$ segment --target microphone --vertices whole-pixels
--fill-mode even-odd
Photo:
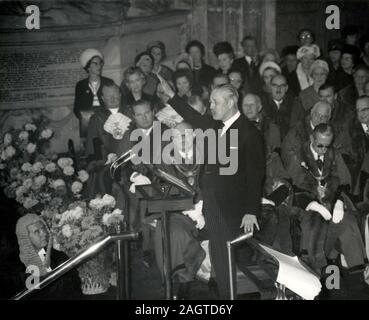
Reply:
[[[132,148],[125,153],[123,154],[111,164],[110,169],[110,174],[113,179],[115,174],[115,173],[118,168],[127,163],[133,158],[137,155],[134,153],[132,153]]]
[[[230,241],[230,244],[233,245],[241,242],[247,239],[248,239],[252,238],[253,234],[253,232],[248,232],[250,233],[243,234],[234,239],[235,240]]]

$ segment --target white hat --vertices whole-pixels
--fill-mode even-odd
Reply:
[[[328,74],[329,72],[329,67],[327,62],[323,60],[319,59],[318,59],[314,61],[310,68],[310,75],[312,74],[314,69],[319,67],[320,68],[324,69]]]
[[[276,63],[272,61],[267,61],[269,62],[265,62],[260,65],[259,70],[260,76],[263,76],[264,71],[269,68],[271,68],[275,70],[280,73],[281,73],[281,69],[279,65]]]
[[[313,45],[307,46],[303,46],[298,49],[297,54],[297,59],[300,60],[301,60],[302,57],[308,54],[313,54],[317,59],[320,55],[320,50],[318,46],[314,44]]]
[[[103,54],[98,50],[93,48],[90,48],[83,51],[80,57],[80,62],[83,68],[85,68],[88,63],[93,57],[97,56],[104,60]]]

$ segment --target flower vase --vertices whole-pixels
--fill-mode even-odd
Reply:
[[[105,293],[109,289],[110,283],[110,272],[106,266],[105,260],[105,253],[104,252],[95,258],[85,263],[78,269],[81,280],[81,287],[83,295],[93,295]]]

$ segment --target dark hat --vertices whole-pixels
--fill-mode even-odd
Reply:
[[[343,47],[343,45],[340,39],[333,39],[328,42],[328,52],[337,50],[342,51]]]
[[[296,55],[297,53],[298,48],[299,50],[299,46],[295,45],[290,45],[292,46],[287,46],[282,49],[282,57],[284,57],[288,55],[292,55],[290,54]]]

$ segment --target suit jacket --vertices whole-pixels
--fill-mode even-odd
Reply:
[[[356,111],[355,106],[356,99],[360,96],[359,95],[356,88],[354,84],[350,84],[342,89],[338,92],[338,102],[343,105],[345,109]]]
[[[292,110],[295,102],[295,98],[290,94],[286,94],[286,95],[279,109],[270,94],[266,96],[263,102],[263,108],[265,113],[269,117],[279,126],[281,139],[282,141],[292,126],[291,120]]]
[[[251,92],[256,94],[260,94],[262,90],[262,81],[259,74],[259,65],[249,65],[245,57],[242,57],[237,59],[233,61],[232,69],[234,69],[239,70],[242,74],[244,82],[244,91],[247,93]]]
[[[319,173],[318,167],[310,148],[310,141],[306,141],[300,151],[292,155],[287,168],[286,168],[292,179],[293,184],[298,190],[308,194],[310,199],[306,201],[299,201],[303,204],[300,206],[304,209],[311,200],[318,200],[318,193],[317,189],[319,184],[318,180],[313,176],[317,177],[321,176],[324,177],[323,184],[325,184],[327,189],[324,203],[334,204],[337,198],[338,186],[347,184],[348,182],[344,175],[345,169],[343,161],[339,154],[333,149],[328,150],[324,157],[322,174]]]
[[[297,75],[296,70],[289,72],[287,68],[286,67],[281,69],[284,76],[286,77],[290,92],[291,92],[293,96],[297,97],[299,94],[301,90]]]
[[[81,111],[92,111],[93,109],[92,102],[93,104],[93,94],[89,86],[89,77],[78,82],[75,89],[74,112],[78,119],[81,119]],[[115,82],[111,78],[101,77],[100,82],[101,80],[100,86],[97,92],[97,95],[101,106],[103,106],[102,93],[102,89],[105,84],[110,84]]]
[[[361,125],[356,117],[352,119],[346,129],[346,144],[343,157],[351,173],[354,185],[356,184],[361,170],[364,165],[364,161],[365,157],[369,152],[369,137],[367,137]]]
[[[220,210],[223,219],[231,234],[235,235],[239,234],[241,221],[245,214],[252,214],[258,216],[260,213],[260,206],[265,168],[265,161],[263,147],[262,136],[254,125],[243,116],[241,115],[231,126],[225,134],[227,153],[231,147],[235,148],[238,147],[238,171],[232,175],[220,175],[220,169],[226,167],[217,160],[215,164],[206,164],[200,182],[200,186],[204,200],[204,207],[212,206]],[[208,117],[203,117],[189,106],[179,97],[176,96],[168,102],[187,122],[191,123],[194,128],[219,130],[222,126],[222,122],[214,120]],[[230,146],[230,129],[236,129],[238,137],[238,146]],[[217,137],[217,147],[219,143],[219,139]]]
[[[111,114],[109,110],[103,107],[96,110],[92,116],[88,125],[87,134],[87,138],[86,151],[90,158],[96,160],[106,160],[108,154],[112,153],[116,153],[118,155],[122,153],[122,140],[114,139],[112,135],[104,130],[104,125],[106,121]],[[123,135],[126,136],[127,132]]]

